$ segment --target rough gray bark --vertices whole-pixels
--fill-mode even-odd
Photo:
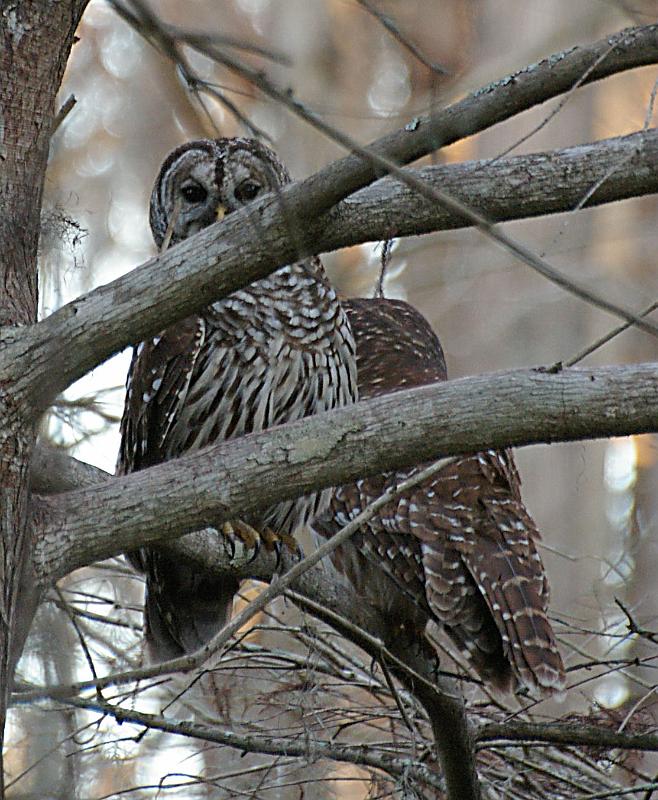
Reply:
[[[502,159],[482,160],[409,170],[410,174],[460,200],[468,206],[483,213],[494,223],[586,208],[658,191],[658,130],[651,129],[629,135],[563,149]],[[395,178],[385,178],[357,192],[328,211],[318,226],[318,248],[328,251],[341,247],[399,236],[407,236],[465,227],[471,223],[449,210],[422,198]]]
[[[477,376],[395,393],[205,449],[201,452],[96,486],[41,499],[35,524],[34,569],[42,586],[74,569],[141,544],[163,541],[227,519],[237,507],[246,515],[259,506],[268,505],[321,487],[335,485],[364,476],[449,455],[472,452],[489,447],[572,440],[656,431],[658,416],[658,364],[647,364],[561,371],[523,370]]]
[[[31,407],[15,394],[13,382],[16,374],[7,355],[21,335],[22,327],[35,323],[37,310],[37,246],[39,237],[42,190],[55,100],[78,21],[86,4],[84,0],[55,3],[26,0],[20,3],[3,3],[0,12],[0,71],[3,77],[0,83],[0,209],[0,323],[3,327],[0,349],[0,505],[0,743],[0,796],[5,797],[1,756],[7,697],[15,663],[19,656],[38,599],[29,576],[28,482],[29,461],[35,438],[36,418]]]
[[[200,304],[225,295],[298,256],[296,236],[291,235],[286,193],[300,191],[304,184],[295,184],[279,198],[271,198],[210,228],[132,272],[73,301],[22,335],[12,346],[15,367],[29,360],[31,367],[17,376],[17,388],[43,408],[71,383],[124,346],[154,333],[170,322],[195,310]],[[491,162],[477,162],[409,171],[500,221],[573,209],[602,181],[588,203],[608,202],[658,190],[658,132],[651,131],[553,152]],[[459,216],[418,197],[394,179],[386,179],[340,203],[327,216],[317,219],[305,212],[295,220],[312,240],[304,252],[317,253],[394,234],[409,235],[467,225]],[[253,223],[259,228],[259,238],[252,235]]]

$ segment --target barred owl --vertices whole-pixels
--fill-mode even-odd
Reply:
[[[135,348],[127,380],[127,394],[122,422],[118,474],[133,472],[205,446],[353,402],[357,396],[354,342],[348,321],[318,258],[310,258],[284,267],[158,333]],[[290,180],[286,170],[273,152],[255,140],[239,138],[193,141],[178,148],[165,159],[151,195],[150,224],[158,248],[180,241]],[[155,548],[144,548],[128,557],[146,573],[145,628],[151,654],[157,661],[191,651],[207,641],[228,617],[238,583],[234,580],[217,580]],[[268,527],[281,534],[290,534],[326,507],[330,494],[328,490],[267,508],[245,522],[260,530]]]
[[[538,695],[560,691],[564,684],[564,669],[547,615],[548,583],[536,545],[539,533],[520,496],[520,481],[510,450],[488,450],[453,462],[385,507],[346,544],[333,552],[334,564],[352,583],[357,592],[394,622],[389,635],[424,635],[429,620],[437,622],[483,680],[505,691],[520,683]],[[343,301],[356,340],[359,393],[362,399],[446,379],[445,361],[439,341],[423,316],[405,302],[381,299]],[[386,489],[417,472],[422,466],[358,481],[335,489],[329,508],[311,523],[317,537],[329,538]]]

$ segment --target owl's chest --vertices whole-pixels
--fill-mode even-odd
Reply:
[[[327,314],[310,315],[274,313],[264,305],[234,304],[227,302],[220,310],[215,306],[211,317],[206,320],[206,337],[195,363],[188,391],[179,413],[171,444],[176,451],[200,448],[214,442],[254,432],[353,402],[356,391],[354,347],[349,328],[342,324],[340,312],[333,319]]]
[[[237,297],[230,297],[214,306],[206,322],[206,341],[197,361],[197,374],[209,373],[217,379],[226,372],[237,371],[247,380],[252,379],[269,386],[270,380],[275,387],[286,376],[295,375],[302,381],[332,370],[332,364],[355,359],[350,331],[339,305],[320,309],[308,303],[293,304],[278,296],[254,298],[246,293],[237,293]]]

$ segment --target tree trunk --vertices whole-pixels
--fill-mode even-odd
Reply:
[[[38,296],[37,275],[37,249],[39,237],[41,201],[55,99],[73,40],[75,30],[86,1],[50,2],[43,0],[25,0],[15,3],[5,1],[0,6],[0,73],[4,76],[0,88],[0,209],[0,325],[4,327],[0,343],[0,535],[0,731],[3,731],[11,680],[37,601],[28,573],[29,563],[26,554],[29,547],[28,464],[35,438],[36,420],[33,411],[12,388],[17,376],[10,360],[2,352],[19,332],[19,327],[36,322]],[[0,768],[0,797],[4,797],[2,773]]]

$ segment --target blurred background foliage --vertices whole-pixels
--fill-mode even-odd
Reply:
[[[288,65],[246,53],[243,58],[293,93],[310,109],[363,144],[400,127],[414,117],[548,55],[630,25],[657,21],[658,4],[651,0],[524,0],[372,0],[441,72],[431,70],[403,46],[357,0],[151,0],[157,18],[188,31],[231,36],[284,55]],[[173,147],[192,137],[246,135],[245,127],[212,95],[190,91],[176,66],[135,32],[105,0],[92,0],[81,24],[61,93],[62,104],[73,93],[77,101],[53,138],[46,190],[41,257],[42,313],[135,267],[155,253],[146,219],[150,191],[162,159]],[[601,442],[527,448],[518,453],[526,501],[544,534],[543,555],[553,588],[552,613],[568,667],[591,660],[644,658],[655,652],[644,639],[628,636],[628,618],[614,601],[617,597],[645,629],[658,627],[656,438],[646,436]],[[614,325],[614,320],[542,279],[474,230],[460,230],[395,241],[386,278],[386,294],[411,301],[428,318],[442,339],[452,377],[568,359]],[[157,785],[167,771],[198,776],[202,748],[169,744],[166,759],[157,755],[164,736],[150,733],[141,743],[120,741],[134,735],[79,711],[15,710],[10,766],[15,782],[12,797],[119,797],[132,786],[151,786],[124,796],[233,796],[221,781],[178,790]],[[71,576],[40,614],[22,670],[25,678],[60,683],[89,676],[90,661],[102,671],[140,662],[140,582],[117,562]],[[613,300],[640,310],[658,296],[658,202],[653,196],[585,211],[507,224],[507,230],[565,272],[583,280]],[[523,138],[514,153],[540,151],[627,133],[643,127],[657,73],[647,67],[578,90],[543,127],[539,124],[564,100],[554,101],[437,153],[438,162],[494,158]],[[113,470],[128,352],[100,367],[70,390],[44,424],[44,433],[85,460]],[[248,82],[184,47],[190,68],[212,88],[217,87],[271,142],[298,179],[343,154],[341,148],[256,91]],[[655,659],[652,667],[574,671],[566,709],[583,711],[595,704],[623,715],[655,707]],[[363,770],[338,766],[329,770],[332,781],[304,786],[280,775],[276,792],[271,766],[258,797],[382,796]],[[325,256],[332,279],[345,296],[371,295],[380,269],[381,244],[372,243]],[[656,359],[654,339],[630,330],[588,358],[586,364],[619,363]],[[307,695],[277,716],[280,730],[305,718]],[[291,607],[280,604],[282,619],[297,620]],[[230,772],[222,750],[213,763]],[[645,759],[641,769],[655,773],[657,762]],[[85,655],[77,642],[83,633],[90,651]],[[111,624],[98,625],[95,614],[110,618]],[[557,711],[543,703],[538,714]],[[291,648],[304,651],[303,636]],[[32,735],[38,719],[43,736]]]

